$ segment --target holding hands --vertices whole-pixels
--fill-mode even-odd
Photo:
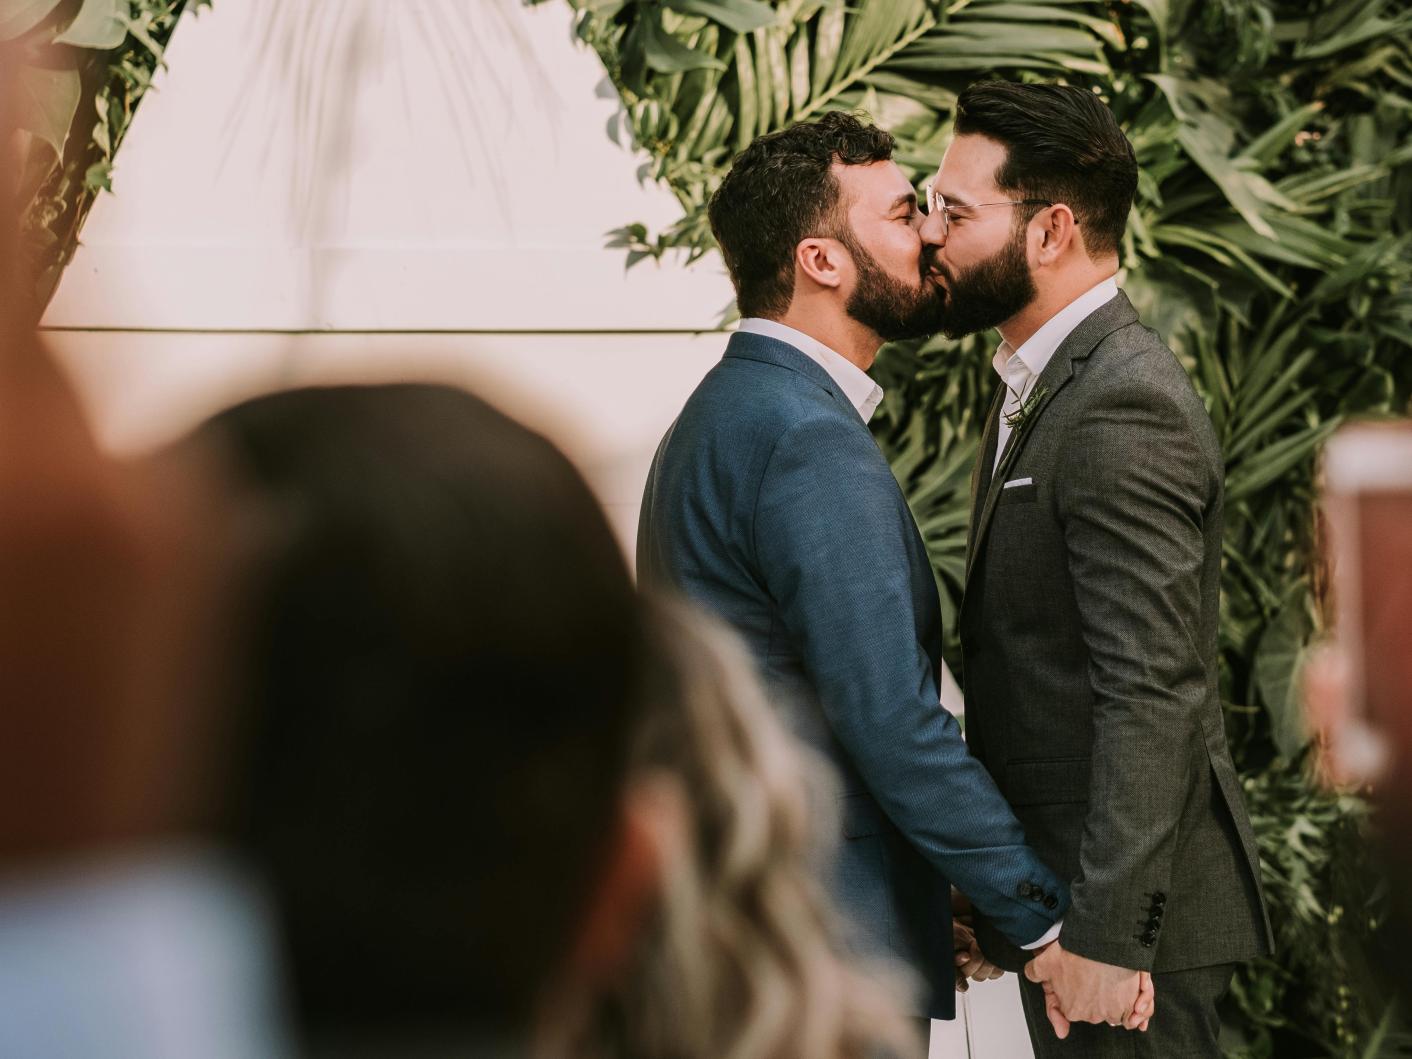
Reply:
[[[1067,1037],[1072,1022],[1083,1021],[1146,1031],[1155,1007],[1155,995],[1151,976],[1148,972],[1132,970],[1091,960],[1066,950],[1057,941],[1040,950],[1040,954],[1026,965],[1025,975],[1031,982],[1042,985],[1045,995],[1047,1015],[1059,1039]]]

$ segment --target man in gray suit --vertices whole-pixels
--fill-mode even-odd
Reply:
[[[1033,946],[1049,937],[1068,904],[1067,889],[1033,852],[991,778],[967,752],[956,723],[938,704],[941,620],[931,567],[909,508],[865,423],[883,394],[865,373],[883,341],[935,331],[942,299],[923,267],[916,192],[891,159],[892,136],[838,113],[757,139],[737,160],[710,204],[710,219],[737,292],[742,322],[720,362],[693,393],[656,453],[641,509],[637,562],[643,583],[679,589],[720,614],[744,636],[795,729],[833,759],[843,779],[838,811],[843,841],[833,889],[868,945],[907,960],[930,987],[919,1014],[951,1018],[955,969],[949,885],[954,882],[1013,945]]]
[[[1138,181],[1134,153],[1108,108],[1090,92],[1065,86],[986,83],[965,90],[956,107],[955,137],[927,193],[929,214],[921,231],[947,302],[943,329],[953,337],[997,326],[1003,339],[993,362],[1000,379],[976,470],[966,585],[960,620],[971,747],[993,777],[1045,862],[1072,886],[1059,939],[1029,964],[1021,995],[1038,1056],[1219,1056],[1217,1006],[1239,961],[1272,951],[1255,843],[1225,737],[1216,673],[1224,461],[1209,416],[1180,364],[1116,286],[1120,244]],[[1157,1005],[1148,1035],[1129,1035],[1101,1024],[1124,1014],[1111,998],[1135,992],[1141,971],[1152,973]],[[1027,956],[982,922],[981,947],[1000,965],[1018,971]],[[1100,1023],[1069,1028],[1070,1018]]]

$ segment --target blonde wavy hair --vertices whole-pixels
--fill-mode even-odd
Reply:
[[[666,866],[662,901],[621,985],[601,999],[579,1056],[666,1059],[863,1059],[922,1055],[916,1022],[902,1017],[900,1005],[912,996],[913,982],[896,967],[861,963],[844,945],[842,923],[819,880],[829,852],[819,844],[836,811],[833,776],[824,761],[789,734],[769,705],[744,646],[726,627],[679,602],[652,603],[654,635],[669,672],[663,692],[655,697],[636,744],[633,765],[639,775],[670,774],[681,784],[687,819],[686,848]]]

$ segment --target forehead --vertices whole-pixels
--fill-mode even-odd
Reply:
[[[913,192],[912,186],[895,162],[888,160],[861,165],[846,165],[835,162],[831,169],[843,192],[842,199],[846,209],[854,206],[873,207],[885,211],[900,197]]]
[[[999,191],[995,181],[996,172],[1006,159],[1006,148],[999,142],[984,136],[972,134],[955,137],[947,149],[933,181],[936,190],[946,197],[977,203]]]

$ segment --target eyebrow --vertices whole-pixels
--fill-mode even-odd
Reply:
[[[939,193],[949,206],[966,207],[972,204],[965,196],[955,195],[948,193],[941,189],[937,189]]]
[[[888,208],[886,212],[891,213],[905,205],[915,206],[918,200],[914,189],[907,192],[899,195],[897,197]]]

